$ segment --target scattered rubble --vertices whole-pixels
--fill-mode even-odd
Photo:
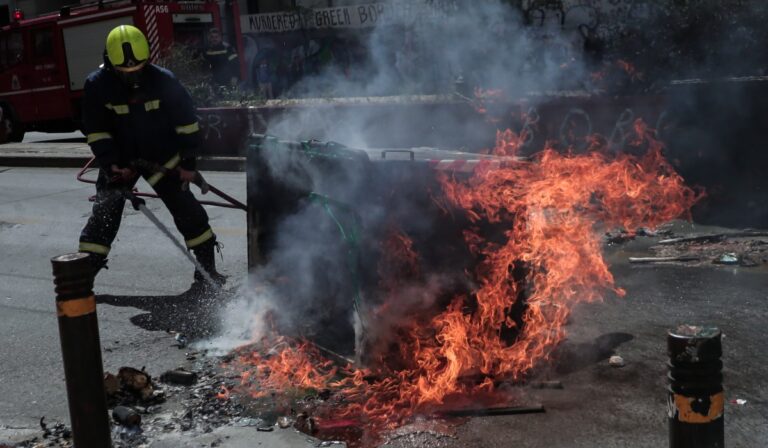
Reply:
[[[278,418],[277,423],[279,427],[284,429],[292,426],[295,421],[294,419],[288,416],[282,416]]]
[[[689,266],[700,266],[713,264],[727,266],[754,267],[762,265],[768,265],[768,232],[747,230],[728,233],[719,233],[683,236],[661,240],[649,249],[654,256],[642,257],[630,257],[629,262],[635,264],[664,263],[684,263]]]
[[[644,264],[657,263],[680,262],[685,262],[700,261],[700,257],[690,256],[672,256],[670,257],[629,257],[628,261],[632,264]]]
[[[702,242],[721,242],[728,239],[741,238],[747,238],[768,237],[768,232],[757,231],[746,229],[748,230],[726,233],[721,233],[697,235],[692,235],[681,237],[662,240],[657,243],[660,245],[671,245],[683,243]]]
[[[176,333],[174,337],[175,340],[177,344],[177,347],[180,349],[186,348],[188,344],[188,340],[186,336],[184,334],[180,333]]]
[[[609,358],[609,364],[611,367],[620,368],[626,366],[625,361],[622,357],[617,355],[614,355]]]
[[[165,394],[163,390],[156,389],[153,383],[150,375],[143,370],[139,370],[131,367],[121,367],[116,375],[106,371],[104,378],[105,391],[107,396],[107,403],[110,408],[119,405],[131,406],[137,405],[149,406],[159,404],[165,401]]]
[[[118,372],[117,379],[119,382],[121,391],[126,392],[145,402],[151,400],[155,395],[155,390],[150,375],[143,370],[138,370],[131,367],[121,367]]]
[[[486,416],[511,415],[537,413],[545,413],[545,408],[540,404],[535,404],[533,405],[495,407],[471,408],[453,410],[441,412],[440,415],[447,417],[463,417]]]
[[[194,384],[197,380],[197,375],[196,373],[181,369],[174,369],[166,372],[160,376],[160,381],[170,384],[175,384],[179,385],[190,386]]]
[[[412,423],[392,430],[385,434],[384,445],[388,445],[399,440],[407,440],[407,446],[433,446],[433,443],[426,442],[429,440],[433,441],[438,440],[457,439],[456,425],[447,422],[439,419],[433,419],[425,420],[419,419]]]
[[[733,253],[728,253],[722,255],[718,258],[713,261],[713,263],[720,264],[739,264],[739,256]]]
[[[25,441],[7,448],[72,448],[73,444],[71,431],[64,423],[57,422],[52,425],[46,424],[46,417],[41,417],[39,422],[42,433],[40,436]],[[0,445],[1,448],[5,445]]]
[[[130,407],[124,406],[116,406],[112,411],[112,417],[115,422],[122,425],[127,426],[139,426],[141,423],[141,415],[134,409]]]
[[[121,367],[117,374],[106,373],[104,380],[114,424],[112,430],[114,448],[145,448],[150,441],[170,432],[180,432],[193,437],[209,433],[223,426],[252,427],[254,431],[296,430],[308,435],[322,438],[321,446],[333,446],[343,444],[342,440],[359,440],[363,430],[358,420],[346,418],[321,417],[317,410],[333,404],[337,397],[329,390],[303,390],[301,394],[288,398],[269,394],[261,398],[230,396],[221,392],[233,390],[242,379],[222,369],[221,358],[206,357],[204,351],[189,369],[180,368],[163,373],[159,378],[165,389],[159,390],[151,375],[143,368]],[[502,415],[545,411],[539,404],[531,406],[483,407],[450,411],[430,417],[428,425],[443,421],[441,417],[459,418],[483,415]],[[40,421],[45,435],[17,448],[72,448],[70,430],[61,424],[51,427]],[[405,430],[390,434],[394,439],[429,434],[438,437],[446,437],[445,431],[420,430],[410,424]],[[555,379],[530,383],[533,388],[561,389],[563,384]],[[167,401],[173,402],[167,409],[160,405]]]
[[[656,230],[645,228],[640,228],[633,232],[629,232],[625,229],[621,229],[605,233],[604,240],[606,244],[622,244],[636,239],[636,237],[650,237],[671,236],[673,231],[666,229],[656,229]]]

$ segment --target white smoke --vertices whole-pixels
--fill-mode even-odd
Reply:
[[[518,11],[499,1],[484,1],[461,7],[456,2],[424,2],[423,8],[440,7],[439,19],[380,25],[371,32],[366,42],[367,59],[346,72],[331,64],[319,73],[305,78],[293,87],[292,93],[303,97],[399,95],[403,93],[431,95],[428,100],[447,98],[434,96],[447,93],[449,101],[466,100],[461,96],[451,96],[457,85],[501,89],[511,96],[524,92],[553,90],[566,86],[578,86],[584,71],[578,59],[572,34],[565,34],[555,26],[525,27]],[[358,351],[363,324],[354,312],[355,278],[348,265],[347,247],[340,236],[338,227],[316,203],[304,200],[293,214],[280,223],[275,248],[268,263],[249,275],[254,289],[243,288],[224,314],[224,334],[208,343],[208,347],[225,350],[256,340],[264,334],[264,315],[273,310],[279,327],[302,334],[309,321],[321,322],[320,326],[345,338],[346,333],[337,327],[353,327]],[[375,194],[386,194],[392,183],[422,188],[421,179],[399,178],[374,181],[365,171],[350,167],[337,172],[329,179],[315,173],[296,172],[285,152],[271,151],[266,161],[270,173],[292,187],[301,186],[354,206],[365,232],[383,233],[390,221],[408,223],[408,231],[415,239],[432,233],[441,225],[438,217],[432,216],[411,197],[403,196],[385,208],[372,199]],[[376,113],[349,108],[344,113],[331,113],[320,107],[296,107],[294,111],[270,122],[266,133],[293,141],[311,138],[337,141],[350,146],[369,147],[373,130],[381,131]],[[437,297],[457,281],[450,273],[430,272],[420,286],[403,281],[400,305],[375,328],[366,328],[369,337],[378,338],[400,319],[429,308]],[[481,132],[455,116],[438,117],[469,136]],[[385,125],[392,134],[406,127],[414,128],[413,117],[394,118]],[[285,282],[284,272],[290,272],[290,285],[279,284],[279,294],[264,285]],[[330,316],[344,316],[349,322],[334,322]],[[363,272],[356,275],[369,277],[376,272]],[[248,176],[257,176],[254,166]],[[398,101],[390,97],[379,102]],[[372,297],[356,297],[366,302]]]
[[[238,347],[256,342],[264,336],[267,330],[266,323],[268,314],[276,309],[277,299],[272,289],[265,283],[258,284],[246,282],[238,288],[234,300],[229,302],[221,312],[222,329],[219,335],[195,344],[196,348],[208,350],[211,355],[218,356],[223,355]]]

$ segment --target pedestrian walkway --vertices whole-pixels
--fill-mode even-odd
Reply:
[[[58,142],[8,143],[0,145],[0,166],[29,167],[83,167],[92,156],[91,152],[87,144],[83,142]]]
[[[69,139],[65,141],[59,141],[8,143],[0,145],[0,166],[11,167],[39,167],[62,168],[74,168],[83,167],[92,157],[91,150],[85,141],[73,141],[76,139]],[[208,171],[244,171],[245,157],[201,157],[199,163],[200,169]]]

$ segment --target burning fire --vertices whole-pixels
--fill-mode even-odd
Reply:
[[[387,350],[375,344],[368,369],[357,369],[350,365],[337,367],[306,344],[288,344],[283,338],[269,342],[274,346],[268,354],[245,353],[229,366],[241,372],[242,385],[231,392],[244,391],[255,396],[296,388],[331,389],[338,398],[334,405],[334,418],[353,419],[375,432],[400,425],[415,414],[432,414],[469,397],[489,396],[499,381],[517,381],[548,356],[564,337],[563,327],[575,303],[599,301],[607,294],[623,295],[601,254],[601,233],[606,229],[621,227],[630,231],[642,227],[652,227],[686,214],[698,197],[663,158],[660,145],[642,121],[635,122],[632,154],[644,150],[643,157],[609,153],[600,139],[591,139],[589,151],[583,154],[559,153],[550,147],[537,154],[532,162],[516,162],[499,167],[480,166],[469,180],[461,181],[446,175],[441,180],[444,202],[465,211],[472,225],[464,234],[465,242],[480,261],[475,272],[470,274],[477,286],[471,295],[458,295],[433,316],[417,315],[392,330]],[[387,254],[401,259],[400,267],[391,264],[379,274],[402,276],[403,267],[418,278],[418,258],[407,235],[397,231],[388,243],[393,245]],[[498,133],[496,155],[514,156],[524,136],[507,131]],[[378,312],[398,306],[397,290],[384,277],[382,285],[391,299]],[[490,235],[487,223],[502,235]]]
[[[496,103],[504,101],[505,97],[503,91],[499,89],[490,89],[474,88],[473,97],[471,101],[472,106],[478,114],[484,116],[486,121],[494,124],[500,122],[501,118],[494,115],[489,109],[492,109]]]
[[[599,85],[605,83],[610,76],[615,76],[616,73],[620,73],[632,82],[637,82],[644,81],[645,77],[644,73],[638,70],[636,66],[630,62],[622,59],[619,59],[609,63],[605,63],[602,69],[591,73],[590,76],[592,82]]]
[[[639,72],[633,63],[620,59],[616,61],[617,67],[624,71],[627,75],[632,81],[636,81],[643,80],[644,76],[643,73]]]

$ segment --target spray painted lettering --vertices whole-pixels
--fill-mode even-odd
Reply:
[[[633,129],[632,127],[635,120],[635,115],[632,109],[625,109],[616,121],[614,128],[608,140],[608,146],[609,150],[619,150],[625,146],[628,137],[631,133]]]
[[[569,147],[582,152],[588,146],[589,138],[593,133],[592,121],[589,114],[584,110],[580,108],[572,108],[565,116],[561,124],[559,131],[559,136],[561,144],[565,147]]]
[[[214,139],[218,140],[222,139],[222,129],[221,129],[223,121],[219,113],[215,112],[210,113],[206,113],[202,115],[198,115],[198,120],[203,130],[203,140],[209,140]]]

